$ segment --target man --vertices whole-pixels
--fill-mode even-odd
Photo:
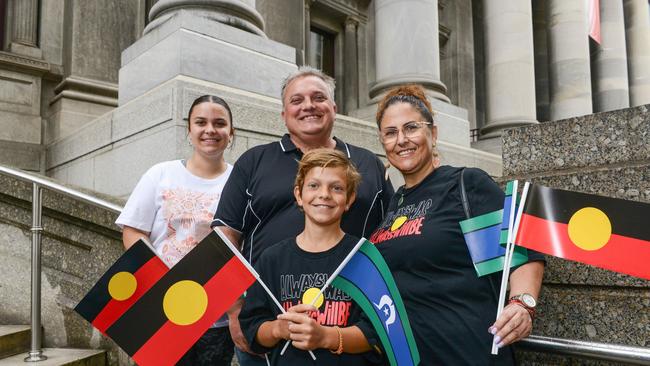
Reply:
[[[235,244],[242,243],[242,253],[254,265],[262,252],[270,246],[286,238],[298,235],[304,229],[304,217],[293,196],[293,187],[299,161],[304,153],[316,148],[326,147],[341,150],[353,162],[362,177],[355,202],[343,218],[341,227],[345,232],[358,237],[368,237],[383,218],[384,210],[394,192],[391,183],[385,179],[385,170],[383,164],[372,152],[346,143],[331,135],[337,109],[334,100],[334,80],[320,71],[309,67],[301,67],[285,79],[282,86],[282,116],[288,131],[280,141],[254,147],[243,154],[236,162],[230,177],[224,188],[213,223]],[[250,351],[239,326],[238,315],[243,301],[232,307],[228,314],[231,333],[238,350],[237,355],[242,366],[265,365],[262,358],[244,353]]]

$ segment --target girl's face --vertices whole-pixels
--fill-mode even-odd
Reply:
[[[302,191],[297,187],[294,188],[294,194],[298,205],[303,208],[306,218],[321,225],[329,225],[339,223],[344,212],[347,211],[354,200],[354,196],[347,198],[347,179],[344,167],[324,167],[326,168],[316,167],[308,171],[304,180]]]
[[[221,157],[224,151],[228,145],[234,133],[228,112],[224,107],[216,103],[205,102],[195,106],[191,114],[189,124],[189,137],[195,153],[209,157],[216,156]]]

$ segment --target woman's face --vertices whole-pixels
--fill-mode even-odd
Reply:
[[[390,164],[399,170],[405,177],[417,174],[424,171],[433,165],[433,145],[437,137],[437,129],[427,124],[418,122],[426,122],[418,110],[408,103],[402,102],[391,105],[387,108],[380,123],[380,136],[392,136],[393,141],[382,141],[383,146]],[[404,134],[406,124],[407,126],[407,133],[409,137]],[[412,129],[415,127],[420,127],[415,130]]]
[[[189,137],[195,153],[209,157],[213,156],[220,157],[228,145],[233,135],[233,131],[228,112],[224,107],[216,103],[208,102],[204,102],[194,107],[190,116],[189,127]]]

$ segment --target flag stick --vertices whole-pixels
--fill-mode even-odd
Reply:
[[[514,180],[513,183],[509,214],[508,221],[508,232],[506,244],[506,248],[504,258],[504,265],[502,275],[500,290],[497,306],[496,320],[498,319],[503,310],[509,275],[513,249],[512,240],[512,233],[514,229],[514,222],[518,191],[518,180]],[[496,355],[498,354],[498,348],[494,340],[495,336],[494,334],[492,345],[491,354]]]
[[[341,263],[336,269],[330,276],[317,295],[313,299],[310,304],[312,306],[314,305],[319,297],[323,295],[324,291],[330,286],[333,281],[347,264],[351,259],[353,255],[357,252],[360,247],[366,240],[365,238],[361,238],[355,246],[351,250]],[[287,340],[280,353],[280,355],[283,355],[291,342],[291,340]]]
[[[245,266],[251,273],[266,292],[270,297],[283,314],[287,312],[285,310],[264,282],[260,277],[260,276],[257,272],[229,240],[217,227],[212,230],[214,230],[217,234],[234,254]],[[313,360],[317,360],[313,352],[309,351],[310,354]]]

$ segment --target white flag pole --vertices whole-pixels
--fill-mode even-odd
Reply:
[[[312,306],[314,305],[319,297],[322,296],[326,289],[330,286],[333,281],[347,264],[351,260],[352,256],[356,253],[366,240],[365,238],[361,238],[355,246],[351,250],[341,263],[336,269],[330,276],[317,295],[313,299],[310,304]],[[292,340],[287,340],[280,353],[280,355],[283,355],[290,344]]]
[[[512,243],[512,232],[514,229],[514,222],[518,191],[518,180],[514,180],[512,186],[512,191],[508,221],[508,232],[504,260],[500,290],[497,306],[496,320],[498,319],[502,312],[504,307],[504,301],[507,288],[513,246]],[[498,348],[494,340],[497,337],[494,334],[492,346],[491,354],[496,355],[498,354]],[[502,220],[506,220],[505,216]]]
[[[217,227],[213,229],[217,234],[234,254],[247,268],[270,297],[283,314],[287,312],[285,310],[264,282],[260,277],[260,276],[257,272],[250,264],[241,254],[239,251],[230,241]],[[312,351],[309,352],[313,360],[316,360],[316,358]]]

